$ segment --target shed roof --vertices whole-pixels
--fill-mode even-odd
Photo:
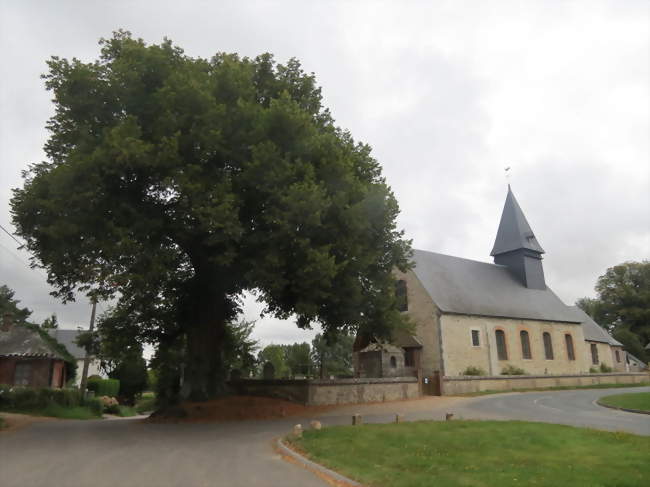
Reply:
[[[436,305],[442,312],[474,315],[578,323],[582,322],[548,287],[544,290],[527,288],[504,266],[455,257],[422,250],[414,250],[413,260],[415,264],[414,272]]]
[[[577,306],[571,306],[570,308],[577,318],[581,320],[585,340],[607,343],[613,346],[618,346],[622,347],[623,345],[611,336],[605,329],[600,326],[583,310]]]
[[[52,329],[47,331],[51,336],[64,346],[71,355],[76,359],[81,359],[85,358],[86,352],[83,348],[76,344],[76,340],[79,334],[86,330],[74,330],[56,329]]]
[[[14,324],[9,331],[0,331],[0,356],[7,357],[26,357],[53,358],[64,359],[61,355],[50,347],[50,345],[35,331],[25,326],[18,324]]]

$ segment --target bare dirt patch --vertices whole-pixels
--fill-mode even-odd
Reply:
[[[57,418],[40,416],[34,416],[23,414],[2,412],[0,415],[4,420],[6,424],[5,428],[0,429],[0,434],[11,432],[25,427],[33,423],[40,422],[57,420]]]
[[[211,422],[219,422],[272,419],[296,416],[312,416],[332,409],[336,406],[307,406],[275,398],[251,396],[230,396],[203,402],[184,402],[178,406],[159,413],[155,413],[146,421],[155,422],[186,422],[190,423]]]

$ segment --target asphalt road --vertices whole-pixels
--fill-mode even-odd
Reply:
[[[208,486],[257,487],[324,487],[326,483],[308,471],[281,459],[271,446],[273,438],[286,434],[296,422],[307,424],[310,418],[286,420],[208,424],[147,424],[137,420],[69,421],[54,421],[33,424],[21,430],[0,434],[0,486],[5,487],[104,487],[195,487]],[[477,419],[513,419],[552,422],[650,435],[650,416],[624,412],[603,408],[592,403],[597,398],[605,395],[629,392],[650,391],[650,387],[623,389],[518,393],[459,399],[449,398],[427,398],[422,400],[371,405],[348,406],[325,414],[320,418],[324,425],[349,424],[351,412],[361,412],[368,423],[392,421],[395,412],[402,412],[407,420],[428,419],[443,419],[445,412],[453,412],[456,418]]]

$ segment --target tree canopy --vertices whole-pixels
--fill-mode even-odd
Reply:
[[[612,333],[615,338],[623,343],[628,351],[642,360],[650,360],[643,348],[650,340],[650,261],[645,260],[641,262],[627,262],[611,267],[599,278],[595,287],[597,298],[582,298],[575,303],[580,307],[602,326]]]
[[[396,226],[398,205],[367,145],[355,142],[349,133],[335,126],[313,75],[305,73],[296,59],[280,65],[267,53],[253,59],[219,52],[209,59],[190,57],[168,40],[154,46],[121,31],[102,41],[100,59],[89,63],[52,57],[44,80],[53,97],[55,113],[47,125],[50,135],[45,147],[46,160],[32,165],[24,174],[24,187],[15,190],[11,204],[14,225],[61,298],[69,301],[77,289],[105,297],[117,296],[133,337],[163,348],[183,336],[190,396],[199,399],[218,394],[223,389],[226,328],[240,310],[242,292],[253,289],[270,314],[284,319],[294,315],[300,328],[317,321],[326,331],[369,329],[377,336],[386,336],[403,321],[395,306],[393,268],[407,269],[411,246]]]

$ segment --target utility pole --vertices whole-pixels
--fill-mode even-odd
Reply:
[[[88,350],[86,349],[84,360],[83,371],[80,385],[80,389],[83,397],[85,397],[85,394],[87,385],[88,371],[89,367],[90,357]],[[96,309],[97,299],[95,295],[91,299],[92,303],[92,307],[91,316],[90,322],[89,333],[93,333],[96,313]]]

